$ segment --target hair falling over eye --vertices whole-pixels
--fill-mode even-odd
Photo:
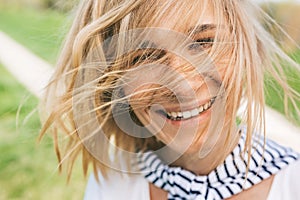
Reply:
[[[112,156],[108,146],[112,145],[116,147],[113,153],[117,155],[120,149],[131,152],[159,148],[164,145],[153,137],[138,138],[128,134],[118,126],[115,117],[127,112],[137,126],[132,131],[144,130],[140,121],[132,110],[132,104],[137,109],[147,108],[155,104],[165,104],[178,101],[189,101],[191,86],[184,86],[186,77],[195,77],[207,84],[212,98],[219,97],[225,100],[225,109],[230,115],[225,121],[233,127],[236,122],[237,112],[243,100],[247,105],[240,120],[247,125],[247,143],[246,148],[250,148],[253,130],[261,130],[264,134],[264,108],[265,104],[264,81],[266,76],[270,76],[283,88],[287,115],[290,108],[300,114],[299,109],[296,104],[300,99],[300,94],[288,85],[283,63],[287,63],[294,70],[300,71],[299,65],[287,56],[278,46],[263,26],[262,22],[272,23],[272,19],[257,6],[248,1],[222,0],[181,1],[165,0],[89,0],[80,2],[72,25],[61,52],[54,73],[43,102],[46,118],[41,134],[41,138],[47,131],[52,132],[60,164],[67,163],[69,176],[71,173],[73,164],[77,157],[82,154],[84,174],[87,173],[88,165],[91,163],[96,173],[99,169],[104,174],[111,163],[120,163],[119,157]],[[213,9],[215,24],[203,23],[205,8]],[[68,142],[64,148],[58,138],[65,133],[68,137]],[[96,149],[94,154],[87,148],[85,141]],[[168,28],[158,29],[159,24],[168,24]]]

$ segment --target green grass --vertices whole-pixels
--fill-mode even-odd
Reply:
[[[272,78],[268,78],[265,82],[266,86],[265,85],[266,101],[267,105],[280,112],[283,114],[286,112],[284,112],[283,95],[283,91],[276,82]],[[287,80],[289,84],[293,89],[299,93],[300,93],[300,73],[295,70],[296,69],[292,69],[286,65],[285,70],[286,75],[289,79]],[[300,117],[290,105],[289,109],[290,108],[292,120],[294,122],[300,126]],[[298,52],[294,52],[291,56],[297,63],[300,63],[300,51],[296,51]],[[300,101],[296,102],[296,103],[299,109],[300,109]]]
[[[82,176],[79,164],[75,165],[75,173],[70,184],[66,186],[66,176],[58,176],[57,167],[57,160],[54,154],[52,140],[46,136],[40,144],[37,143],[37,138],[40,127],[39,118],[36,107],[38,101],[35,97],[31,95],[18,83],[14,79],[1,65],[0,72],[1,76],[0,83],[0,92],[1,96],[0,101],[0,150],[1,154],[0,158],[0,199],[51,199],[82,199],[85,186],[85,180]]]
[[[80,163],[76,163],[73,176],[69,185],[66,184],[66,175],[59,175],[57,169],[58,163],[53,148],[52,139],[47,135],[39,145],[37,139],[41,124],[36,109],[39,100],[33,96],[20,84],[0,65],[0,153],[0,200],[22,199],[39,199],[43,200],[62,199],[82,199],[85,188],[86,181],[82,176]],[[49,62],[54,63],[64,32],[64,24],[66,17],[53,11],[41,11],[26,9],[4,9],[0,7],[0,30],[5,32],[13,38]]]
[[[70,26],[68,26],[69,22],[64,14],[54,11],[50,10],[41,10],[39,11],[27,8],[12,8],[8,7],[4,8],[0,6],[0,30],[6,33],[20,43],[28,48],[36,54],[42,58],[51,62],[54,63],[56,57],[58,52],[58,46],[60,45],[64,35],[65,30]]]

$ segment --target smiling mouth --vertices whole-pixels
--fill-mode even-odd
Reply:
[[[170,120],[177,121],[186,120],[191,118],[196,117],[200,115],[211,108],[215,101],[216,97],[215,97],[211,99],[207,101],[207,102],[200,106],[191,110],[179,112],[180,111],[176,111],[166,112],[162,110],[158,111],[161,114],[165,117]]]

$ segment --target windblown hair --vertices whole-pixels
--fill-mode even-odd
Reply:
[[[287,82],[285,66],[299,71],[299,66],[281,50],[260,22],[264,22],[265,26],[273,26],[275,22],[258,7],[245,0],[197,0],[193,1],[153,0],[87,0],[81,2],[57,63],[56,70],[48,87],[44,100],[45,110],[47,116],[41,133],[41,137],[49,130],[53,135],[56,152],[60,163],[68,162],[68,173],[71,174],[73,164],[77,157],[82,154],[84,174],[92,162],[96,176],[99,169],[104,175],[107,170],[107,163],[99,162],[99,157],[104,160],[109,160],[113,163],[119,163],[119,156],[111,156],[107,141],[113,142],[119,148],[130,152],[159,148],[164,145],[153,137],[142,138],[127,134],[118,125],[114,119],[113,115],[115,107],[122,108],[122,102],[129,97],[121,90],[117,90],[123,75],[132,70],[141,57],[136,58],[128,45],[133,43],[130,33],[125,36],[121,34],[132,30],[153,27],[167,19],[166,15],[172,16],[174,30],[188,25],[190,19],[195,12],[200,12],[199,16],[203,18],[200,11],[194,10],[200,7],[205,8],[208,4],[212,5],[217,27],[214,42],[208,54],[212,62],[219,62],[226,57],[226,66],[233,66],[230,70],[226,70],[221,82],[225,89],[226,109],[231,115],[226,121],[232,128],[236,122],[238,110],[243,100],[247,105],[240,120],[247,125],[247,143],[246,147],[250,149],[252,134],[256,129],[264,134],[265,114],[265,105],[264,82],[266,77],[271,77],[277,82],[284,92],[284,102],[286,113],[290,113],[289,108],[299,111],[296,103],[300,97],[299,93],[290,87]],[[62,148],[59,139],[61,134],[66,134],[68,143]],[[95,147],[100,155],[94,155],[86,146],[85,141],[89,141],[89,145]],[[157,94],[156,90],[163,90],[160,86],[144,93]],[[139,124],[139,120],[131,113],[132,120]],[[142,95],[140,101],[146,100],[150,96]],[[166,77],[171,83],[173,77]],[[93,114],[95,120],[87,116]],[[224,34],[224,23],[226,28],[226,34]],[[161,60],[167,59],[162,56]],[[120,97],[115,99],[114,95]],[[116,40],[111,38],[116,36]]]

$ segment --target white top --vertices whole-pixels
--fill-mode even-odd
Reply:
[[[84,200],[118,200],[122,199],[139,200],[150,200],[149,185],[146,179],[141,175],[121,175],[121,173],[115,172],[109,172],[109,178],[105,179],[100,175],[100,184],[96,181],[93,175],[90,178],[87,186],[85,195]],[[297,161],[276,174],[272,184],[270,192],[268,196],[267,200],[300,200],[300,161]]]
[[[268,196],[267,200],[300,200],[300,183],[299,185],[300,177],[300,161],[296,161],[298,162],[292,164],[277,174],[276,175],[273,182],[271,189]]]

